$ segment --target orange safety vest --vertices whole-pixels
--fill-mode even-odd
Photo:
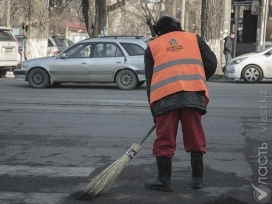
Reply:
[[[156,39],[152,41],[148,44],[151,50],[153,56],[154,62],[153,76],[152,77],[150,92],[150,105],[152,106],[155,101],[159,100],[164,97],[177,92],[184,91],[190,91],[194,92],[199,91],[204,91],[206,98],[206,104],[208,104],[209,98],[208,89],[206,83],[206,78],[200,51],[199,48],[197,39],[196,34],[185,32],[175,31],[163,35]]]

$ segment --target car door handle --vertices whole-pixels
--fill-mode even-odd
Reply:
[[[122,63],[120,62],[115,62],[118,63]]]
[[[85,62],[81,62],[81,64],[88,64]]]

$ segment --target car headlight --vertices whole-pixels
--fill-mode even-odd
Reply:
[[[246,58],[242,58],[235,60],[234,59],[231,63],[231,65],[238,64],[245,60],[247,58],[245,57]]]

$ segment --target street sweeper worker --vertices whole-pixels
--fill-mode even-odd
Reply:
[[[157,21],[153,27],[155,32],[158,37],[149,43],[144,55],[146,82],[146,87],[148,99],[156,127],[156,138],[153,145],[153,153],[156,157],[158,172],[157,178],[145,181],[145,188],[166,191],[172,191],[171,181],[172,161],[176,148],[176,139],[179,121],[181,122],[185,151],[191,154],[192,180],[192,187],[195,189],[200,189],[204,186],[203,171],[203,154],[207,152],[205,148],[206,144],[205,136],[200,117],[206,113],[206,107],[209,101],[209,95],[206,81],[214,74],[217,66],[217,60],[215,55],[210,48],[201,37],[196,34],[183,31],[179,22],[173,18],[167,16],[163,16]]]

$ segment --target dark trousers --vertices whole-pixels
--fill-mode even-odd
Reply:
[[[206,148],[206,141],[204,132],[201,121],[201,110],[194,108],[180,108],[182,109],[177,109],[158,116],[156,118],[156,131],[157,137],[154,142],[153,149],[153,154],[156,156],[164,156],[172,158],[174,155],[176,148],[176,139],[179,122],[180,120],[182,128],[184,147],[186,152],[197,151],[202,153],[206,153],[205,146]]]

